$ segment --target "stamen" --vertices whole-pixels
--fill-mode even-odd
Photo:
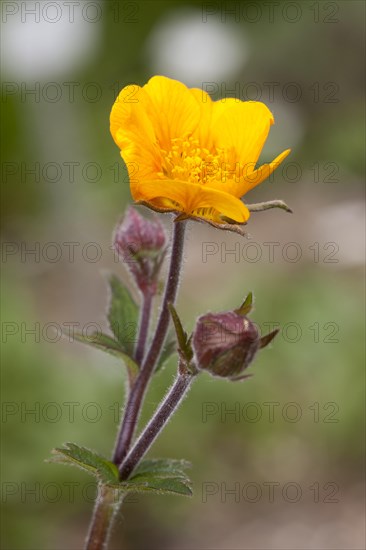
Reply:
[[[235,155],[233,151],[225,151],[218,148],[211,152],[206,148],[200,147],[199,141],[191,136],[184,138],[176,138],[172,140],[171,147],[169,151],[161,149],[163,161],[162,171],[159,175],[202,185],[208,185],[214,181],[220,181],[224,183],[231,180],[240,178],[240,167],[235,161]]]

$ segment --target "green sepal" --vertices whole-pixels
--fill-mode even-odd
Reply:
[[[267,346],[276,336],[279,332],[280,329],[275,329],[275,330],[260,338],[260,348],[261,349]]]
[[[247,207],[250,212],[256,212],[263,211],[274,208],[279,208],[284,210],[289,213],[293,213],[292,209],[283,201],[281,200],[271,200],[273,201],[268,201],[259,203],[251,204],[246,204]]]
[[[53,462],[76,466],[90,474],[98,478],[99,481],[105,484],[114,485],[119,482],[119,474],[117,466],[105,458],[90,450],[84,447],[81,447],[73,443],[65,443],[63,447],[54,449],[51,451],[53,455],[49,462]]]
[[[249,292],[241,306],[237,309],[234,311],[239,315],[246,316],[252,310],[253,306],[253,293]]]
[[[123,350],[120,343],[110,336],[103,333],[96,332],[88,336],[79,333],[69,334],[68,336],[79,342],[87,344],[95,348],[108,353],[122,360],[127,368],[130,381],[133,382],[139,373],[139,367],[135,361]]]
[[[129,291],[115,274],[108,274],[108,280],[110,291],[110,301],[107,316],[111,330],[124,351],[127,355],[132,356],[134,351],[138,322],[138,308]]]
[[[168,305],[169,309],[173,322],[177,338],[179,350],[188,364],[193,358],[193,352],[191,344],[191,336],[189,337],[183,327],[177,312],[174,307],[170,302]]]

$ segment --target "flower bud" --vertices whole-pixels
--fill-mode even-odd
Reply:
[[[197,368],[209,371],[212,375],[234,379],[243,378],[242,374],[251,362],[259,349],[268,343],[264,344],[254,323],[247,317],[236,312],[225,312],[216,314],[207,314],[200,317],[197,322],[193,337],[193,345]]]
[[[115,231],[113,240],[114,248],[123,262],[125,262],[137,285],[142,292],[156,293],[157,289],[157,279],[160,268],[165,255],[167,238],[164,227],[158,219],[153,220],[149,220],[140,215],[135,209],[129,207],[123,219],[117,226]]]

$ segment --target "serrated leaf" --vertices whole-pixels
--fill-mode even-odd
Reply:
[[[177,346],[175,338],[173,338],[168,340],[160,356],[155,372],[159,371],[173,354],[177,351]]]
[[[188,480],[184,480],[175,478],[163,477],[154,477],[142,483],[141,482],[132,480],[125,483],[125,490],[139,492],[151,492],[159,494],[178,494],[186,496],[192,496],[192,491],[190,486]]]
[[[178,494],[186,496],[192,496],[192,492],[189,480],[180,478],[152,476],[147,480],[133,479],[111,485],[110,486],[124,493],[146,493],[148,492],[158,494]]]
[[[237,314],[245,316],[246,315],[252,310],[253,306],[253,293],[249,292],[241,306],[237,309],[235,311]]]
[[[138,318],[138,308],[131,296],[130,293],[117,276],[110,274],[108,278],[111,294],[108,312],[108,320],[112,331],[122,348],[129,356],[133,355],[136,337]]]
[[[123,492],[150,492],[160,494],[178,494],[188,496],[192,496],[191,483],[185,472],[186,469],[190,468],[191,464],[185,460],[173,459],[148,459],[142,461],[135,469],[132,476],[128,480],[121,482],[113,487]]]
[[[52,451],[53,457],[48,461],[53,462],[62,463],[76,466],[85,471],[97,477],[103,483],[115,485],[119,479],[119,475],[117,466],[105,458],[90,450],[84,447],[81,447],[73,443],[66,443],[63,447],[54,449]]]
[[[165,475],[175,477],[186,477],[185,471],[191,467],[190,463],[184,460],[174,459],[147,459],[140,462],[140,464],[136,467],[132,476],[130,479],[133,479],[138,476],[143,476],[147,474],[152,474],[161,476]]]
[[[73,333],[73,339],[79,342],[87,344],[95,348],[108,353],[122,360],[127,367],[130,381],[133,381],[139,373],[139,366],[135,362],[122,348],[120,343],[104,333],[96,332],[88,336],[78,333]]]

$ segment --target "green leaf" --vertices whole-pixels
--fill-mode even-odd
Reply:
[[[155,372],[159,371],[165,364],[172,355],[177,352],[177,346],[175,338],[173,337],[172,339],[168,339],[162,352],[159,359]]]
[[[90,450],[84,447],[80,447],[72,443],[67,443],[62,447],[51,450],[53,455],[49,462],[53,462],[76,466],[97,478],[99,482],[116,490],[124,494],[129,493],[143,493],[150,492],[158,494],[177,494],[187,496],[192,496],[191,483],[184,472],[191,465],[184,460],[166,459],[144,460],[140,464],[136,469],[132,477],[125,481],[119,481],[119,474],[117,466],[105,458]]]
[[[73,443],[65,443],[63,447],[54,449],[52,451],[53,457],[48,461],[53,462],[62,463],[76,466],[85,471],[97,477],[102,483],[115,485],[119,479],[117,466],[108,460],[94,452],[84,447],[80,447]]]
[[[87,344],[95,348],[108,353],[122,360],[126,366],[128,370],[130,380],[133,381],[139,373],[139,366],[135,362],[123,349],[120,343],[104,333],[95,332],[88,336],[78,333],[68,336],[79,342]]]
[[[150,492],[158,494],[178,494],[186,496],[192,496],[192,490],[189,481],[175,478],[163,477],[155,477],[151,476],[148,480],[142,481],[132,479],[126,482],[120,484],[120,487],[123,492]]]
[[[159,494],[178,494],[188,496],[192,496],[191,483],[185,472],[191,465],[186,460],[170,459],[148,459],[142,461],[135,469],[132,476],[126,481],[119,483],[120,490],[124,492],[151,492]]]
[[[186,477],[185,471],[191,467],[190,463],[184,460],[174,459],[147,459],[142,461],[135,469],[133,475],[131,478],[132,480],[138,476],[143,476],[147,474],[147,473],[156,474],[160,476]]]
[[[108,320],[112,331],[122,348],[129,356],[133,356],[134,347],[136,339],[138,320],[138,308],[131,296],[130,293],[116,275],[110,274],[108,278],[111,294],[108,315]]]
[[[239,308],[235,310],[236,313],[243,316],[247,315],[252,310],[253,306],[253,295],[250,291],[242,304]]]

